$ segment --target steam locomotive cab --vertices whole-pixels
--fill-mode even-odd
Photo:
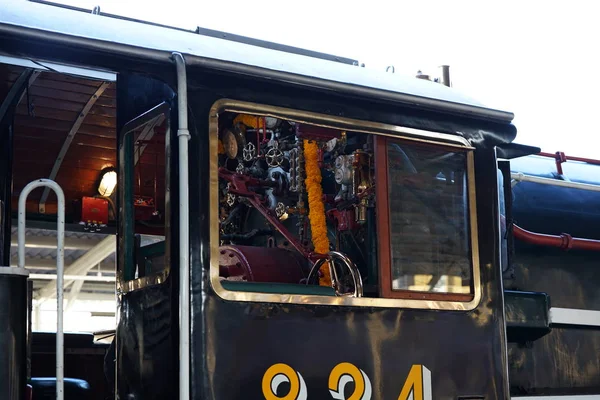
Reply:
[[[491,237],[500,235],[494,229],[496,174],[494,153],[477,147],[468,137],[394,125],[387,122],[353,118],[351,111],[343,117],[279,106],[271,99],[267,102],[221,99],[209,102],[209,153],[210,251],[203,311],[192,318],[208,328],[202,350],[214,356],[215,363],[207,366],[212,377],[207,391],[221,394],[225,398],[352,398],[453,398],[476,393],[484,398],[498,396],[484,374],[502,381],[502,348],[504,341],[503,308],[499,260],[492,259],[494,241],[481,241],[481,230]],[[473,362],[456,371],[443,366],[467,353]],[[229,385],[229,376],[246,376],[240,385]],[[482,378],[462,380],[466,374]],[[283,95],[278,104],[290,104]],[[454,340],[458,334],[466,340]]]
[[[599,391],[597,298],[598,221],[597,167],[585,161],[587,172],[565,165],[554,174],[555,159],[536,155],[541,149],[513,144],[516,134],[510,113],[486,107],[437,82],[364,70],[353,60],[206,32],[191,32],[18,1],[0,19],[1,61],[17,66],[0,70],[6,85],[1,115],[0,204],[2,209],[0,254],[3,264],[11,265],[11,216],[61,217],[63,202],[36,198],[20,209],[17,200],[27,184],[66,160],[64,174],[50,173],[66,188],[68,222],[92,236],[103,228],[101,261],[116,252],[109,296],[116,297],[114,338],[105,352],[89,342],[84,352],[102,354],[106,386],[89,377],[88,363],[100,370],[102,361],[77,356],[60,346],[64,333],[57,328],[55,349],[28,350],[40,332],[28,332],[27,294],[2,318],[9,323],[0,340],[8,371],[0,369],[5,397],[23,398],[28,377],[53,376],[46,360],[57,358],[57,378],[43,381],[60,392],[63,384],[61,354],[66,353],[66,377],[91,382],[97,398],[140,399],[314,399],[485,400],[535,395],[598,395]],[[25,292],[29,266],[20,258],[17,268],[0,269],[0,293],[5,299]],[[75,210],[80,199],[106,206],[106,222],[83,223]],[[115,189],[96,194],[90,178],[82,190],[75,176],[94,176],[106,162]],[[90,279],[89,256],[65,269]],[[76,143],[88,153],[67,153],[74,136],[83,125],[85,138]],[[43,158],[38,139],[47,140],[60,156]],[[37,284],[32,291],[47,299],[54,288]],[[69,275],[67,293],[77,292],[76,275]]]
[[[473,151],[468,143],[448,136],[436,143],[423,136],[391,137],[358,131],[361,127],[342,129],[274,117],[225,112],[218,117],[219,237],[218,278],[211,281],[220,291],[300,294],[354,298],[424,299],[430,296],[466,303],[474,301],[472,243],[475,224],[471,224],[470,211],[475,199],[468,194],[474,185],[472,177]]]

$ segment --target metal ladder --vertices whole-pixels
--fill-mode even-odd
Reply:
[[[56,400],[64,400],[64,343],[63,320],[63,307],[64,287],[63,283],[64,273],[64,240],[65,218],[65,202],[64,193],[60,186],[54,181],[47,179],[39,179],[29,183],[23,190],[19,196],[18,209],[18,268],[25,268],[25,231],[26,209],[26,200],[31,191],[40,187],[44,187],[54,190],[58,200],[57,223],[57,264],[56,268],[57,282],[57,320],[56,343]]]

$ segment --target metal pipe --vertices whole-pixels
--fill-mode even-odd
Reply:
[[[593,251],[600,251],[600,240],[576,238],[574,238],[570,235],[564,233],[559,236],[531,232],[513,224],[512,227],[514,236],[518,239],[528,243],[545,246],[558,247],[564,249],[571,249]]]
[[[75,237],[65,237],[64,245],[65,250],[83,250],[88,251],[96,246],[101,240],[91,239],[86,239]],[[43,236],[29,233],[27,236],[28,239],[27,248],[44,249],[48,249],[55,248],[56,244],[56,238],[52,236]],[[18,247],[18,236],[13,234],[11,237],[11,247]],[[103,238],[99,234],[97,238]]]
[[[179,375],[179,400],[189,400],[190,396],[190,302],[189,228],[188,145],[190,134],[188,129],[187,100],[187,82],[185,61],[181,53],[174,52],[172,55],[176,65],[177,77],[178,121],[179,167],[179,285],[180,292],[179,297],[180,318],[179,335],[179,362],[180,366]]]
[[[449,68],[451,68],[447,65],[443,65],[441,66],[442,72],[442,84],[449,87],[451,86],[450,79],[450,73]]]
[[[527,175],[520,172],[518,173],[511,173],[511,177],[514,181],[519,182],[529,182],[563,187],[572,188],[591,191],[595,191],[600,192],[600,185],[594,185],[590,184],[567,181],[539,177]]]
[[[32,190],[41,187],[46,187],[52,189],[55,193],[58,200],[57,223],[57,263],[56,267],[57,281],[57,322],[56,345],[56,377],[57,381],[56,392],[56,400],[64,400],[64,345],[63,322],[63,302],[64,246],[65,212],[65,199],[63,191],[57,183],[48,179],[40,179],[31,182],[24,188],[19,197],[18,210],[18,264],[19,268],[24,268],[25,264],[25,231],[26,201],[27,197]]]
[[[75,281],[84,281],[105,282],[116,282],[116,276],[100,276],[78,275],[64,275],[62,278]],[[47,280],[53,280],[57,279],[57,275],[53,274],[30,274],[29,277],[30,279]]]
[[[55,271],[56,267],[56,263],[54,259],[48,258],[40,258],[34,257],[32,258],[27,258],[25,267],[30,270],[47,271]],[[114,264],[111,266],[107,265],[103,265],[99,272],[103,274],[111,273],[114,274],[115,270]],[[65,283],[69,278],[66,276],[70,274],[68,270],[70,265],[77,261],[76,260],[71,263],[68,262],[68,256],[66,256],[65,261],[64,270],[65,268]],[[10,263],[13,268],[18,266],[17,259]]]

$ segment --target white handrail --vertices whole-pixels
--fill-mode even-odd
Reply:
[[[56,400],[64,400],[64,345],[63,322],[63,301],[64,253],[65,206],[65,200],[63,191],[57,183],[48,179],[39,179],[30,183],[24,188],[19,197],[18,210],[18,265],[21,269],[25,267],[25,231],[26,209],[26,201],[27,197],[32,190],[41,187],[48,187],[54,191],[58,200],[57,225],[57,321],[56,346],[56,376],[57,380],[56,395]]]
[[[511,177],[514,181],[519,182],[529,182],[550,185],[585,190],[592,191],[596,191],[600,192],[600,185],[594,185],[590,184],[567,181],[560,180],[540,177],[528,175],[527,175],[520,172],[516,173],[511,173]]]
[[[190,319],[190,281],[189,248],[189,220],[188,143],[191,137],[188,129],[187,100],[187,83],[185,61],[182,54],[174,52],[172,55],[175,61],[177,76],[178,120],[179,168],[179,289],[179,316],[180,320],[179,333],[179,400],[189,400],[190,396]]]
[[[600,311],[594,310],[579,309],[565,308],[551,307],[549,311],[550,319],[550,323],[556,325],[560,324],[565,325],[585,326],[592,327],[600,327]]]

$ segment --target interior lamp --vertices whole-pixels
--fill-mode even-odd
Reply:
[[[100,182],[98,186],[98,191],[101,196],[110,197],[114,191],[117,184],[117,174],[114,168],[105,168],[101,173],[100,178]]]

